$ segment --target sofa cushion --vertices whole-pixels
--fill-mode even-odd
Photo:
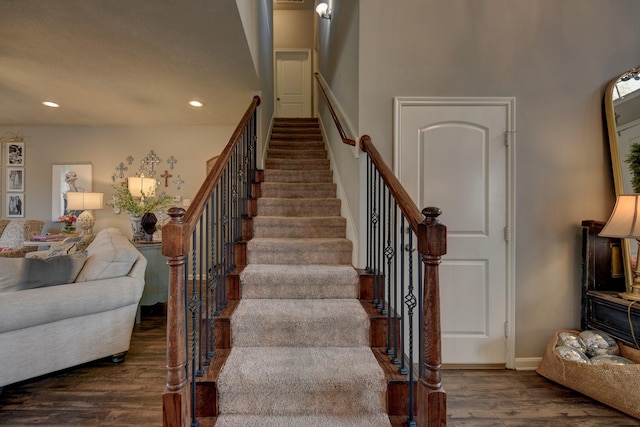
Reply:
[[[73,283],[76,277],[82,268],[87,258],[86,252],[43,259],[37,257],[29,258],[0,258],[0,292],[16,291],[63,284]]]
[[[62,255],[66,255],[78,252],[82,252],[86,250],[88,246],[93,240],[95,236],[93,235],[86,235],[82,236],[69,237],[60,242],[52,244],[48,251],[46,258],[58,256]]]
[[[6,226],[4,230],[0,236],[0,247],[5,248],[12,248],[14,249],[21,248],[25,239],[24,232],[24,221],[20,220],[11,220]]]
[[[129,273],[139,254],[134,245],[116,228],[102,229],[87,248],[88,257],[86,262],[76,279],[76,282],[83,282],[124,276]]]

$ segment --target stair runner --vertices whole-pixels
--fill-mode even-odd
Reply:
[[[358,299],[358,274],[351,265],[353,243],[345,238],[346,222],[340,215],[340,205],[317,119],[277,119],[273,128],[257,207],[258,215],[254,219],[254,236],[247,246],[247,265],[241,275],[242,298],[231,319],[232,350],[218,378],[219,412],[216,427],[239,426],[283,427],[288,426],[391,426],[386,410],[386,379],[369,346],[369,319]]]

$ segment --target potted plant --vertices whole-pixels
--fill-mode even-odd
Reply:
[[[640,193],[640,143],[633,143],[630,147],[630,151],[625,160],[629,167],[632,177],[632,188],[634,193]]]
[[[138,198],[134,197],[125,182],[122,184],[115,184],[113,187],[116,191],[112,199],[107,202],[107,204],[117,210],[121,210],[129,212],[134,241],[138,241],[142,240],[144,233],[140,225],[141,218],[145,213],[161,211],[171,206],[172,202],[172,196],[165,194],[157,196],[146,196],[142,192],[142,197]]]

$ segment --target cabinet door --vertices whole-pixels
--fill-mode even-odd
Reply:
[[[145,285],[143,294],[141,299],[140,304],[145,306],[168,301],[168,291],[169,269],[166,258],[161,254],[161,243],[153,243],[151,244],[136,244],[137,248],[147,260],[147,265],[145,273]]]

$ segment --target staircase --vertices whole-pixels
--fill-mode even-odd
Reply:
[[[340,216],[340,205],[317,119],[276,119],[272,132],[257,207],[257,215],[253,220],[253,238],[247,242],[247,265],[240,275],[241,298],[231,317],[232,349],[217,379],[218,415],[216,426],[391,426],[387,410],[387,379],[371,348],[371,326],[369,317],[359,300],[359,274],[351,265],[353,244],[345,238],[346,220]]]

